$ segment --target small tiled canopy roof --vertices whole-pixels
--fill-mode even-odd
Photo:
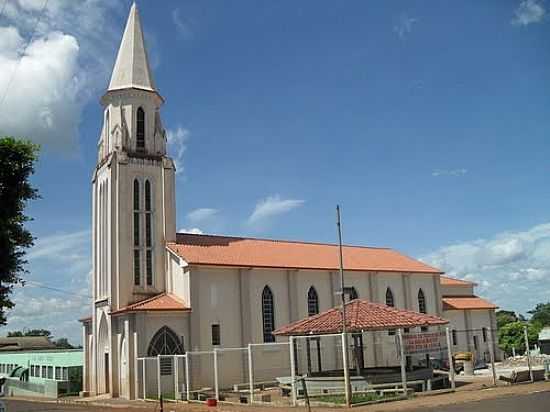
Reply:
[[[297,269],[339,270],[339,259],[338,246],[334,244],[311,243],[303,242],[234,237],[178,233],[176,242],[166,244],[168,249],[191,265],[199,265]],[[348,271],[379,271],[441,274],[440,270],[388,248],[378,248],[358,246],[343,246],[344,267]]]
[[[434,326],[447,324],[448,321],[439,317],[396,308],[379,303],[375,303],[359,299],[346,303],[346,332],[378,331],[423,326]],[[302,320],[291,323],[276,330],[274,335],[321,335],[341,332],[342,320],[341,308],[337,307]]]
[[[172,294],[168,293],[163,293],[136,303],[127,306],[111,313],[113,315],[131,312],[148,311],[189,311],[192,309],[187,306],[183,300]]]
[[[498,306],[488,301],[477,296],[445,296],[442,298],[443,304],[443,311],[454,310],[459,310],[494,309],[498,308]]]
[[[447,276],[442,276],[444,275],[440,276],[440,284],[444,286],[477,286],[477,284],[473,282],[468,281],[449,277]]]

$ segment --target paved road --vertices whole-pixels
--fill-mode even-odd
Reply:
[[[499,398],[473,402],[469,402],[464,404],[433,408],[422,408],[421,410],[425,412],[502,412],[550,412],[550,391],[532,393],[527,395],[520,395],[506,396]]]
[[[431,408],[424,407],[418,410],[424,412],[516,412],[520,411],[525,412],[550,412],[550,392],[546,391],[544,392],[537,392],[524,395],[505,396],[500,398],[466,403],[452,406]],[[2,399],[6,406],[6,412],[56,412],[60,411],[67,412],[99,411],[103,412],[112,411],[122,411],[119,409],[111,409],[96,407],[90,407],[50,403],[42,403],[10,400]],[[138,412],[141,411],[145,412],[148,409],[142,408],[131,409]],[[277,408],[271,408],[275,412],[281,410]]]

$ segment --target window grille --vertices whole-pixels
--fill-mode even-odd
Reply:
[[[140,106],[137,110],[137,114],[136,135],[136,147],[139,152],[145,149],[145,114],[143,109]]]
[[[146,267],[147,281],[147,285],[150,286],[153,284],[153,278],[152,257],[152,252],[149,248],[146,252]]]
[[[394,297],[392,292],[390,288],[387,288],[386,293],[385,302],[387,306],[394,307]]]
[[[177,336],[174,331],[166,326],[163,326],[154,336],[151,341],[148,350],[148,356],[167,355],[183,354],[184,352],[183,346],[180,340]]]
[[[312,285],[309,289],[307,298],[308,300],[308,316],[312,316],[319,313],[319,302],[318,295],[316,290]]]
[[[211,330],[212,346],[219,346],[221,343],[221,334],[220,325],[218,324],[212,324],[211,326]]]
[[[275,328],[274,305],[273,293],[269,287],[265,286],[262,293],[262,308],[263,330],[263,338],[264,342],[274,342],[275,338],[272,332],[273,332]]]

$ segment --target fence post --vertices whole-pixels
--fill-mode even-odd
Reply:
[[[401,377],[403,390],[405,395],[408,395],[407,387],[406,370],[406,361],[404,353],[404,349],[402,333],[402,328],[399,328],[397,332],[399,345],[400,355]]]
[[[188,354],[185,354],[185,373],[186,379],[185,377],[186,383],[186,394],[187,402],[189,402],[190,398],[190,382],[189,363]]]
[[[295,368],[294,345],[294,337],[290,335],[289,342],[290,363],[291,369],[291,384],[292,398],[292,402],[293,406],[296,406],[297,399],[296,388],[296,384],[295,379],[296,381],[295,372]]]
[[[351,387],[349,369],[347,351],[348,351],[347,342],[347,335],[344,331],[341,336],[342,342],[343,369],[344,373],[344,387],[346,403],[346,407],[351,407],[352,399]]]
[[[496,375],[495,358],[493,342],[493,331],[491,328],[489,331],[489,349],[490,359],[492,367],[492,371],[493,385],[497,387],[497,379]]]
[[[448,355],[449,367],[449,375],[451,383],[451,387],[454,391],[455,389],[455,380],[454,361],[452,355],[452,349],[451,342],[450,331],[448,327],[446,327],[446,338]]]
[[[178,393],[178,378],[179,374],[178,369],[178,360],[177,355],[174,355],[173,359],[174,365],[174,400],[177,400],[176,397]]]
[[[162,390],[161,389],[161,381],[160,362],[160,355],[157,355],[157,389],[158,397],[160,400]]]
[[[218,355],[217,357],[218,352],[216,348],[213,349],[214,370],[214,375],[215,383],[214,381],[215,387],[215,397],[219,402],[219,384],[218,379],[219,381],[218,370]]]
[[[251,405],[254,401],[254,385],[253,380],[254,382],[253,373],[253,361],[252,350],[252,346],[249,342],[248,347],[248,363],[249,383],[250,399],[250,403]]]
[[[146,392],[146,372],[145,370],[146,366],[146,362],[144,357],[142,360],[142,377],[143,395],[143,396],[144,401],[147,397]]]
[[[526,350],[527,361],[530,375],[530,378],[531,382],[534,382],[534,378],[532,370],[530,355],[529,345],[528,334],[528,329],[526,324],[524,327],[524,334]]]

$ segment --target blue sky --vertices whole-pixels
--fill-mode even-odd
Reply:
[[[251,1],[223,2],[138,0],[157,87],[167,101],[161,113],[171,139],[170,149],[179,166],[177,178],[178,229],[217,233],[335,242],[335,203],[342,204],[345,243],[392,247],[436,265],[453,275],[479,282],[478,292],[505,308],[524,312],[550,297],[550,199],[547,184],[549,171],[550,65],[548,1],[347,1]],[[34,220],[29,226],[38,239],[29,257],[30,284],[16,291],[17,308],[10,314],[10,322],[0,333],[24,327],[47,327],[78,342],[80,330],[74,319],[89,312],[87,300],[90,265],[90,179],[95,163],[101,116],[100,97],[105,90],[131,2],[51,0],[41,13],[43,0],[9,0],[0,20],[0,134],[27,136],[42,144],[43,152],[33,181],[43,196],[27,209]],[[40,285],[69,290],[71,295],[44,289]],[[36,31],[30,42],[36,17],[41,16]]]

